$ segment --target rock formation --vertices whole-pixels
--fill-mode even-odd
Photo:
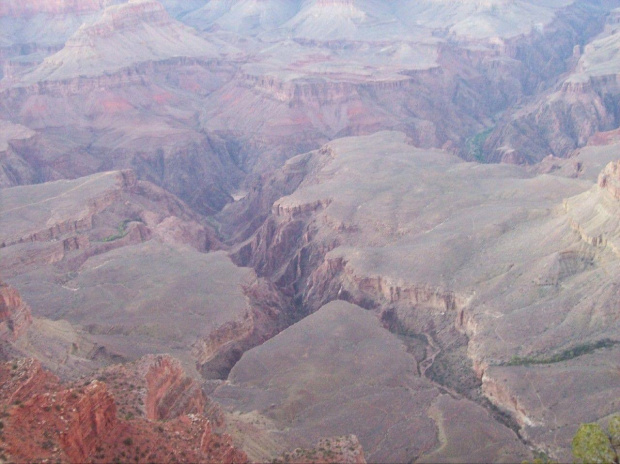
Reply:
[[[269,214],[254,235],[237,246],[234,257],[241,264],[249,264],[273,280],[308,312],[319,310],[327,318],[326,302],[342,299],[372,311],[387,330],[404,338],[418,375],[458,396],[460,403],[442,403],[445,408],[480,407],[492,431],[516,429],[527,444],[566,458],[575,417],[563,408],[579,400],[566,390],[567,401],[534,408],[532,393],[515,382],[527,372],[535,378],[535,389],[549,391],[541,372],[560,377],[569,369],[585,369],[588,364],[580,355],[613,349],[616,337],[612,300],[617,291],[606,263],[617,262],[615,236],[618,200],[613,197],[614,164],[606,168],[598,186],[591,164],[599,160],[582,155],[580,172],[586,180],[560,175],[534,175],[526,169],[505,165],[487,166],[465,163],[444,152],[410,148],[404,136],[391,133],[333,141],[321,150],[292,159],[275,177],[284,179],[291,166],[304,166],[302,179],[292,193],[274,201]],[[252,356],[260,356],[259,366],[282,350],[282,339],[294,344],[296,324],[260,347],[247,352],[231,373],[231,385],[217,390],[217,398],[246,397],[246,380],[263,374],[248,374]],[[311,389],[278,405],[274,411],[256,400],[266,415],[306,437],[309,418],[290,425],[286,415],[290,408],[317,403],[316,392]],[[579,410],[580,421],[605,413],[613,389],[608,389],[603,364],[586,368],[601,379],[601,401],[591,410]],[[362,431],[334,427],[332,434],[352,432],[358,436],[369,459],[386,459]],[[548,421],[555,414],[563,443],[549,448]],[[242,202],[256,206],[275,196],[266,189],[252,191]],[[586,331],[576,317],[587,307],[593,307],[592,327]],[[415,456],[430,461],[442,453],[431,445]],[[433,400],[423,406],[441,428],[443,414],[433,415]],[[583,286],[601,297],[595,300],[581,296]],[[288,382],[263,387],[272,393]],[[599,154],[601,160],[613,156],[613,148]],[[498,459],[478,456],[472,448],[471,460]],[[523,320],[535,321],[523,328]],[[341,404],[341,415],[349,410]],[[245,214],[240,204],[237,213]]]
[[[427,462],[514,462],[544,452],[561,462],[569,459],[570,439],[578,422],[599,421],[617,411],[618,302],[620,269],[617,64],[619,11],[617,1],[529,0],[448,1],[444,0],[168,0],[6,1],[0,5],[0,241],[4,284],[0,284],[0,360],[0,398],[3,407],[1,460],[242,462],[246,461]]]
[[[616,200],[620,200],[620,162],[611,162],[601,173],[598,179],[598,186],[602,189],[606,189]]]
[[[175,418],[182,414],[201,413],[205,407],[205,399],[199,386],[191,379],[186,377],[180,364],[174,359],[167,357],[157,357],[151,361],[146,374],[146,398],[145,403],[146,417],[151,420],[163,420]]]
[[[21,298],[18,292],[10,286],[0,281],[0,340],[5,341],[14,341],[27,330],[32,321],[32,316],[30,308]]]
[[[247,456],[233,446],[230,438],[215,431],[214,425],[204,414],[205,398],[197,385],[187,378],[174,359],[167,357],[147,358],[136,365],[109,369],[99,376],[111,379],[111,387],[98,380],[87,380],[71,386],[61,384],[58,379],[42,370],[36,361],[26,359],[2,364],[0,370],[3,386],[0,392],[3,407],[7,412],[2,419],[3,456],[11,461],[56,459],[67,462],[109,462],[116,459],[131,459],[139,462],[187,459],[193,462],[247,462]],[[127,405],[127,393],[132,396],[134,387],[140,389],[146,385],[147,398],[159,398],[157,417],[118,415],[118,407]],[[200,399],[200,403],[165,402],[179,392],[175,379],[183,379],[184,385],[191,385],[195,390],[194,398]],[[128,381],[137,383],[127,389]],[[26,433],[29,439],[26,444],[23,440]],[[164,403],[175,407],[167,410]],[[146,366],[147,378],[143,373]]]
[[[607,18],[605,29],[593,41],[583,48],[583,53],[578,54],[579,61],[568,76],[545,92],[523,107],[510,112],[498,125],[484,145],[485,159],[495,162],[502,161],[521,163],[536,163],[549,154],[565,158],[576,148],[585,146],[590,138],[599,132],[608,131],[617,127],[618,123],[615,109],[617,105],[617,76],[620,69],[617,62],[617,51],[620,44],[615,25],[617,11]]]

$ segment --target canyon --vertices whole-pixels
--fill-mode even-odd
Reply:
[[[601,422],[618,411],[620,237],[619,2],[615,0],[394,0],[92,0],[7,0],[0,7],[0,460],[82,462],[519,462],[536,458],[571,461],[571,439],[580,423]]]

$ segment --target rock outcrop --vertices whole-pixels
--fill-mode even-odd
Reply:
[[[583,241],[594,247],[601,249],[610,249],[615,255],[620,257],[620,198],[618,185],[619,181],[618,170],[619,162],[610,162],[599,175],[597,185],[580,195],[565,200],[564,207],[571,220],[571,225],[579,234]]]
[[[566,393],[572,400],[541,404],[518,380],[528,362],[544,364],[536,374],[536,386],[551,395],[542,375],[543,367],[560,378],[566,373],[560,361],[575,356],[575,369],[585,368],[579,361],[582,351],[602,361],[599,351],[617,338],[617,319],[612,308],[617,288],[612,282],[617,269],[616,237],[618,201],[616,195],[617,162],[607,167],[596,186],[591,166],[578,168],[586,180],[574,175],[535,175],[528,169],[514,166],[469,164],[438,150],[417,150],[405,144],[405,136],[386,133],[335,141],[303,158],[302,180],[296,180],[293,192],[272,202],[271,211],[254,235],[235,247],[233,257],[242,265],[251,265],[299,304],[295,313],[304,316],[319,310],[328,314],[334,300],[344,300],[373,312],[384,328],[401,338],[414,361],[416,373],[458,400],[436,402],[445,408],[435,416],[449,436],[446,447],[430,450],[421,460],[449,454],[450,442],[461,433],[446,420],[450,413],[468,407],[471,413],[489,420],[489,428],[506,439],[517,430],[528,444],[542,448],[565,460],[570,438],[568,406],[580,393]],[[266,415],[290,426],[288,414],[320,401],[313,390],[298,392],[272,411],[261,401],[278,389],[266,381],[263,394],[251,397],[245,389],[253,358],[271,347],[275,352],[263,355],[254,375],[269,375],[265,363],[306,319],[247,353],[231,371],[232,393],[224,386],[217,392],[228,401],[253,401]],[[274,194],[268,181],[262,191],[254,191],[242,201],[262,207],[255,210],[260,216]],[[554,430],[549,421],[557,412],[562,442],[552,449],[544,446]],[[356,432],[371,460],[380,455],[365,435]],[[599,297],[582,299],[583,291],[593,284]],[[591,314],[590,329],[583,329],[582,314]],[[472,446],[466,451],[473,460],[479,450]],[[273,177],[286,179],[287,166]],[[613,395],[604,382],[600,395]],[[600,365],[595,373],[610,381]],[[352,433],[343,427],[333,433]],[[528,255],[527,263],[515,257]],[[302,158],[294,158],[290,163],[299,164]],[[603,413],[602,401],[597,414]]]
[[[294,321],[296,316],[291,309],[294,305],[290,298],[285,297],[276,286],[263,279],[259,279],[244,288],[244,292],[249,301],[249,308],[240,318],[229,321],[213,330],[208,336],[197,341],[193,347],[192,353],[196,361],[197,368],[205,379],[225,379],[232,368],[241,357],[244,352],[270,339]]]
[[[22,299],[16,289],[0,281],[0,340],[5,341],[14,341],[27,330],[32,321],[32,316],[30,308]]]
[[[133,171],[103,173],[76,180],[12,188],[3,191],[4,204],[1,213],[6,226],[0,236],[0,245],[3,250],[5,262],[5,276],[9,276],[26,271],[34,266],[63,262],[73,270],[91,256],[108,252],[119,247],[140,243],[153,239],[165,242],[186,244],[200,250],[219,247],[213,231],[198,222],[198,216],[177,198],[162,189],[147,182],[138,181]],[[35,245],[36,252],[17,252],[28,243]],[[37,200],[29,202],[23,198],[34,195]],[[26,215],[33,220],[23,220]]]
[[[149,357],[134,365],[111,368],[99,374],[99,378],[107,377],[108,381],[83,379],[72,385],[62,384],[56,377],[44,371],[38,362],[27,359],[14,361],[0,365],[0,378],[3,382],[0,391],[0,401],[5,413],[2,420],[2,450],[4,458],[17,461],[39,461],[51,459],[74,463],[89,462],[108,462],[127,459],[137,462],[165,461],[186,459],[193,462],[247,463],[246,455],[234,446],[227,435],[216,432],[215,428],[222,425],[221,416],[215,423],[205,416],[204,406],[206,399],[195,382],[186,378],[177,361],[169,357]],[[121,416],[119,412],[130,406],[134,409],[139,406],[140,390],[145,386],[155,400],[155,417],[125,414]],[[201,400],[195,402],[178,400],[188,396]],[[194,387],[189,395],[187,385]],[[147,403],[147,415],[152,414]],[[24,436],[29,436],[28,442],[24,442]]]
[[[66,419],[67,426],[60,438],[61,445],[70,461],[79,462],[86,460],[95,450],[96,446],[104,440],[107,434],[111,432],[116,425],[116,409],[114,401],[104,385],[96,381],[83,388],[83,393],[79,395],[75,404],[70,401],[75,394],[73,390],[68,391],[65,397],[57,396],[56,400],[65,404],[65,408],[69,407],[71,412]]]
[[[206,400],[199,385],[193,380],[186,376],[179,362],[169,357],[160,356],[147,359],[148,370],[145,376],[146,384],[146,393],[145,406],[147,420],[165,420],[175,418],[183,414],[196,414],[204,411]]]
[[[9,408],[9,413],[3,428],[4,450],[11,458],[18,460],[39,460],[47,458],[54,458],[74,462],[83,462],[108,438],[117,425],[116,408],[114,401],[104,385],[95,381],[86,387],[63,389],[56,378],[43,370],[38,362],[31,360],[20,360],[1,365],[3,376],[11,376],[11,382],[7,384],[16,390],[8,398],[3,394],[3,406]],[[26,444],[21,441],[25,433],[31,438]]]
[[[572,61],[575,62],[569,75],[522,107],[509,111],[483,144],[484,159],[492,162],[537,163],[549,155],[560,157],[568,157],[573,150],[585,146],[591,138],[599,132],[617,129],[619,122],[616,109],[618,104],[618,78],[620,71],[616,56],[620,43],[615,24],[615,13],[608,17],[605,29],[578,53]]]
[[[613,162],[606,166],[599,176],[598,181],[598,186],[602,189],[604,189],[610,193],[613,198],[620,201],[620,161],[616,162]]]

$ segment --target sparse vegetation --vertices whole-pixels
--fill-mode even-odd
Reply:
[[[134,218],[132,219],[125,219],[118,225],[117,229],[117,233],[111,235],[103,238],[101,241],[104,242],[112,242],[120,239],[126,236],[128,232],[128,225],[132,222],[144,222],[138,218]]]
[[[606,432],[598,423],[592,423],[582,424],[579,428],[572,441],[572,452],[576,463],[598,464],[611,463],[618,463],[620,460],[620,415],[615,415],[610,420]]]
[[[545,452],[539,452],[534,452],[535,457],[533,461],[523,461],[523,463],[521,464],[558,464],[558,462],[551,459]]]
[[[556,363],[576,358],[583,355],[588,354],[600,349],[612,347],[620,342],[608,339],[604,339],[597,342],[581,344],[548,357],[523,357],[515,356],[509,361],[502,365],[511,366],[545,364],[549,364]]]
[[[489,136],[493,130],[493,128],[488,128],[471,138],[466,141],[467,152],[469,156],[479,162],[484,162],[483,149],[484,144]]]

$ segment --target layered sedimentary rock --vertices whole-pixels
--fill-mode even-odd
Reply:
[[[9,276],[29,270],[38,265],[64,262],[68,269],[75,268],[91,256],[107,252],[118,247],[139,243],[154,238],[160,241],[187,244],[198,250],[206,250],[217,243],[209,229],[198,223],[198,217],[174,196],[152,185],[138,181],[132,171],[102,173],[72,181],[65,181],[4,189],[1,217],[4,225],[1,241],[5,262],[5,276]]]
[[[36,439],[38,454],[15,455],[18,459],[242,461],[245,456],[217,433],[223,417],[233,418],[235,435],[255,461],[270,460],[302,445],[287,458],[400,461],[514,461],[540,449],[564,461],[577,422],[597,420],[613,412],[617,326],[617,164],[598,174],[613,157],[613,132],[597,133],[615,127],[615,13],[603,35],[582,49],[600,30],[612,3],[502,1],[481,2],[259,1],[161,2],[141,1],[5,3],[0,17],[0,169],[3,276],[24,294],[35,315],[31,328],[10,345],[17,353],[35,355],[56,373],[75,377],[116,360],[135,360],[146,354],[170,352],[179,358],[155,357],[102,372],[119,414],[113,421],[105,388],[75,385],[58,397],[86,407],[53,426],[69,432],[64,441]],[[533,169],[463,163],[454,153],[471,160],[531,162],[553,153]],[[225,409],[220,413],[204,396],[195,379],[201,375]],[[403,131],[331,141],[342,136],[372,133],[385,128]],[[355,433],[365,454],[353,440],[318,439]],[[560,158],[585,143],[591,144],[567,162]],[[566,386],[559,400],[549,379]],[[554,79],[575,66],[571,76],[555,86]],[[48,422],[34,404],[26,412]],[[593,399],[583,408],[577,400],[586,395]],[[452,417],[467,417],[467,428]]]
[[[25,164],[13,181],[19,183],[85,175],[98,170],[133,167],[141,179],[147,179],[165,187],[202,212],[211,213],[223,209],[246,171],[265,172],[293,155],[314,148],[337,136],[371,133],[379,129],[405,130],[419,146],[447,146],[454,149],[469,137],[489,127],[494,116],[566,69],[576,43],[598,32],[598,19],[607,11],[605,7],[586,9],[570,2],[545,3],[535,6],[527,2],[491,2],[483,4],[436,2],[398,2],[388,5],[376,2],[210,2],[192,13],[179,13],[182,20],[209,33],[203,35],[171,18],[157,2],[136,1],[108,4],[69,38],[62,39],[63,50],[50,50],[38,58],[26,54],[9,67],[3,83],[3,111],[11,120],[41,132],[35,140],[15,146],[12,164]],[[257,39],[238,41],[222,30],[240,31]],[[71,128],[70,143],[55,127]],[[475,157],[477,150],[461,150],[464,156]],[[165,3],[171,11],[177,11],[173,1]]]
[[[4,189],[1,217],[5,226],[2,234],[4,274],[31,299],[36,317],[53,320],[38,319],[31,335],[16,348],[23,354],[44,355],[46,366],[64,371],[81,370],[115,359],[133,359],[149,353],[171,352],[180,357],[187,368],[195,366],[207,378],[224,378],[243,352],[273,336],[290,323],[289,303],[274,286],[256,276],[252,270],[237,268],[224,252],[204,253],[221,246],[213,231],[179,199],[148,182],[138,181],[131,171],[98,174],[72,181],[63,181]],[[23,308],[12,301],[6,317],[7,337],[14,338],[27,321]]]
[[[499,161],[536,163],[549,154],[565,158],[576,148],[585,146],[596,133],[617,128],[618,124],[616,112],[618,87],[617,78],[619,71],[617,54],[620,43],[616,28],[618,10],[614,10],[608,18],[604,31],[587,45],[577,45],[575,55],[576,65],[569,75],[552,88],[521,108],[515,109],[505,116],[484,145],[485,158],[491,161]]]
[[[33,67],[12,75],[7,74],[0,85],[4,92],[2,113],[13,112],[12,118],[37,131],[37,137],[13,145],[10,152],[12,172],[7,175],[10,185],[77,177],[104,170],[134,168],[140,178],[154,181],[172,191],[203,212],[219,211],[230,199],[229,193],[239,177],[225,145],[214,135],[208,135],[194,124],[201,105],[195,99],[202,99],[235,71],[233,55],[241,53],[232,46],[197,35],[194,30],[172,19],[159,2],[133,1],[117,5],[112,2],[94,18],[83,18],[84,24],[68,39],[62,39],[63,48],[40,62],[33,61]],[[57,127],[72,128],[58,133]],[[174,77],[168,74],[174,69]]]
[[[63,50],[45,59],[37,69],[23,78],[23,83],[27,85],[39,82],[66,80],[77,77],[91,77],[114,72],[141,62],[158,61],[179,57],[199,57],[212,60],[220,55],[214,45],[197,36],[189,29],[175,22],[168,14],[159,2],[146,0],[133,0],[127,3],[108,7],[97,22],[83,26],[67,41]],[[151,28],[157,28],[157,34],[153,34]],[[145,46],[148,39],[149,45]]]
[[[8,416],[5,420],[3,429],[4,443],[4,452],[15,460],[55,458],[71,462],[81,462],[88,458],[95,450],[111,433],[117,425],[115,402],[104,385],[96,382],[82,389],[61,389],[58,379],[43,371],[39,363],[31,360],[21,360],[1,365],[3,374],[12,377],[11,383],[6,384],[15,390],[11,396],[3,401],[5,407],[9,408]],[[20,438],[26,432],[31,439],[25,445]],[[24,396],[24,389],[28,389],[28,394]]]
[[[30,308],[22,299],[18,292],[10,286],[0,281],[0,340],[5,341],[14,341],[27,330],[32,322],[32,316]]]
[[[226,406],[232,405],[244,414],[255,410],[280,426],[278,433],[288,441],[309,448],[323,436],[336,436],[346,430],[357,435],[368,461],[401,462],[413,456],[418,457],[439,446],[437,425],[429,410],[430,404],[441,403],[437,407],[446,415],[450,413],[439,400],[446,396],[428,380],[416,374],[416,360],[397,337],[382,328],[380,320],[370,312],[340,300],[329,304],[259,347],[247,352],[233,369],[227,383],[214,392],[214,398]],[[481,419],[471,425],[477,431],[468,430],[473,438],[484,429],[495,430],[494,445],[478,455],[477,459],[496,462],[528,456],[528,451],[511,430],[497,426],[483,408],[466,401],[461,412],[466,415],[475,414]],[[288,457],[292,460],[320,460],[339,459],[338,454],[328,454],[339,441],[326,438],[310,453],[299,450]],[[341,454],[354,462],[361,457],[354,448]]]
[[[617,188],[618,178],[618,162],[612,162],[602,171],[598,179],[598,184],[588,191],[578,196],[568,199],[564,205],[567,213],[571,218],[571,224],[585,242],[597,248],[608,249],[618,256],[620,256],[619,220],[618,216],[620,205]]]
[[[271,277],[310,313],[335,298],[351,302],[373,311],[386,329],[402,337],[415,364],[414,373],[439,388],[450,389],[460,402],[441,402],[445,408],[483,407],[490,416],[488,430],[500,430],[505,425],[519,431],[526,444],[566,459],[576,424],[606,416],[611,407],[611,377],[605,375],[605,359],[617,339],[617,320],[612,309],[617,291],[614,281],[619,265],[612,239],[618,202],[613,193],[614,164],[605,169],[598,186],[596,166],[613,156],[613,148],[580,153],[578,174],[558,166],[556,175],[540,174],[516,166],[467,164],[444,152],[416,149],[406,145],[404,136],[386,132],[369,137],[337,140],[320,150],[291,160],[277,176],[281,176],[295,165],[304,167],[304,178],[294,192],[275,201],[270,214],[255,234],[238,247],[234,258]],[[569,372],[583,380],[564,391],[565,397],[533,407],[536,391],[551,391],[541,372],[563,379]],[[447,442],[407,456],[432,461],[457,446],[459,427],[446,431]],[[249,351],[232,371],[231,387],[244,397],[259,401],[235,375],[248,362],[256,349]],[[600,399],[590,408],[573,408],[584,389],[597,390]],[[348,431],[357,435],[370,459],[393,459],[378,453],[369,438],[359,431]],[[263,204],[257,197],[273,198],[273,193],[254,191],[242,203]],[[424,407],[437,426],[447,425],[428,401]],[[292,425],[266,408],[264,413],[290,427],[305,430],[304,420]],[[262,346],[278,352],[275,341],[294,330],[295,325]],[[584,369],[601,378],[595,387],[579,369]],[[303,404],[314,404],[316,394],[301,395]],[[487,460],[472,448],[471,460]],[[531,389],[516,380],[530,377]],[[586,354],[599,361],[594,365],[585,361]],[[235,406],[242,404],[229,399],[223,388],[220,393]],[[265,385],[265,398],[276,394]],[[347,427],[334,429],[333,434],[344,433]],[[488,401],[507,414],[498,414]]]
[[[67,385],[43,370],[36,361],[25,359],[0,365],[0,376],[4,381],[0,396],[5,412],[2,430],[4,456],[13,461],[54,459],[77,463],[86,461],[101,462],[131,458],[137,462],[187,459],[196,462],[247,462],[247,456],[233,446],[230,437],[213,430],[221,421],[214,423],[204,414],[206,398],[195,382],[187,378],[176,360],[169,357],[151,357],[133,365],[111,368],[99,374],[100,380],[81,379],[79,384]],[[144,388],[147,400],[154,397],[157,410],[153,418],[149,412],[136,411]],[[192,396],[199,402],[177,401],[186,397],[187,385],[194,389]],[[126,407],[132,407],[133,414],[127,414]],[[28,434],[28,443],[23,442],[24,434]]]
[[[602,171],[598,179],[598,186],[603,189],[606,189],[616,200],[620,200],[620,162],[612,162]]]
[[[145,378],[146,382],[146,399],[145,403],[146,417],[151,420],[162,420],[174,418],[182,414],[201,413],[205,408],[205,399],[199,385],[194,381],[186,376],[179,362],[169,357],[157,357],[150,362]]]

